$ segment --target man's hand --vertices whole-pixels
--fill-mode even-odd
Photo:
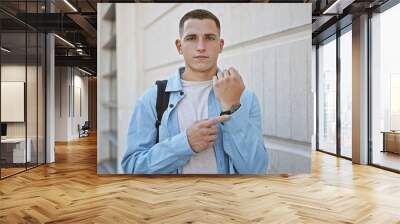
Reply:
[[[226,115],[222,116],[219,116],[212,119],[198,121],[191,125],[187,131],[188,139],[190,145],[192,149],[193,150],[198,153],[211,147],[214,143],[214,142],[218,135],[218,129],[216,126],[218,123],[223,122],[229,119],[230,116]]]
[[[240,98],[245,88],[243,81],[240,75],[237,70],[232,67],[219,73],[219,77],[214,76],[213,78],[214,90],[216,97],[220,104],[222,111],[230,110],[232,106],[240,104]]]

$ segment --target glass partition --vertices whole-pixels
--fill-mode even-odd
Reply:
[[[0,14],[0,41],[1,53],[0,60],[1,102],[0,109],[1,113],[0,117],[1,123],[0,166],[0,177],[1,179],[37,166],[37,165],[45,163],[45,69],[45,63],[46,55],[45,48],[46,40],[44,34],[32,27],[18,20],[11,14],[7,14],[2,11]],[[24,12],[33,13],[40,13],[44,12],[43,6],[45,1],[19,1],[17,6],[15,2],[5,2],[1,1],[0,6],[6,9],[14,9],[16,17],[25,15]]]
[[[0,107],[1,113],[2,133],[1,146],[1,177],[5,177],[26,170],[26,161],[30,159],[31,152],[26,150],[27,145],[26,142],[26,100],[26,79],[27,69],[26,62],[27,58],[26,37],[26,32],[17,32],[13,33],[2,33],[1,36],[1,89],[1,103]]]

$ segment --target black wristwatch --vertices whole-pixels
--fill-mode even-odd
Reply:
[[[220,116],[225,115],[230,115],[232,114],[240,108],[241,104],[236,104],[238,105],[233,105],[229,110],[221,112],[220,115]]]

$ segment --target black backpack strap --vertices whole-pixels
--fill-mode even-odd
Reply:
[[[170,93],[165,91],[167,84],[168,80],[158,80],[157,82],[156,80],[157,90],[157,99],[156,104],[157,118],[156,122],[157,134],[156,143],[160,142],[159,141],[159,127],[161,123],[161,120],[165,110],[167,109],[169,101],[169,97]]]

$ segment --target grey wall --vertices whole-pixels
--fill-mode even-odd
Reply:
[[[83,125],[84,122],[88,120],[88,78],[81,72],[75,68],[69,67],[56,67],[55,70],[55,141],[66,141],[78,138],[78,124]],[[79,110],[79,104],[81,105],[82,115]],[[78,90],[80,90],[80,104],[79,101],[79,95]]]

